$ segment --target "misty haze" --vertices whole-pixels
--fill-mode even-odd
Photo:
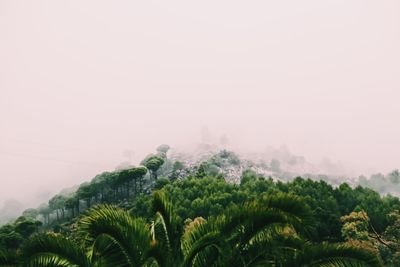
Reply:
[[[0,1],[0,266],[367,266],[400,266],[400,101],[400,2],[394,0],[382,1],[221,1],[38,1]]]

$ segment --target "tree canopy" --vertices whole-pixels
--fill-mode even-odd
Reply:
[[[245,266],[284,266],[324,266],[323,261],[335,262],[336,266],[346,266],[340,258],[355,255],[351,266],[379,266],[382,261],[385,266],[400,266],[399,199],[390,195],[382,196],[374,190],[360,186],[352,186],[346,183],[334,186],[325,181],[298,177],[286,182],[262,175],[250,169],[245,169],[235,183],[228,182],[221,171],[221,167],[237,166],[241,162],[236,155],[225,150],[194,166],[168,157],[168,146],[160,146],[156,155],[150,155],[142,161],[143,166],[133,166],[99,174],[90,181],[83,183],[74,190],[66,191],[56,195],[36,209],[28,209],[16,220],[0,227],[0,266],[24,264],[28,266],[228,266],[237,266],[237,258]],[[390,181],[395,182],[398,173],[392,172]]]

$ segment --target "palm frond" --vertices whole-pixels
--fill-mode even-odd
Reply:
[[[164,247],[160,245],[157,241],[153,241],[151,248],[147,251],[146,256],[145,255],[146,260],[142,266],[151,267],[155,266],[160,267],[167,267],[170,259],[169,258],[169,253],[166,253]]]
[[[223,242],[218,232],[210,232],[199,239],[195,242],[187,252],[184,259],[182,266],[184,267],[197,266],[212,266],[213,262],[217,261],[218,257],[223,256],[224,247],[222,246]],[[195,261],[198,264],[194,264]]]
[[[78,223],[79,235],[82,237],[83,243],[86,247],[90,245],[93,251],[92,254],[95,261],[103,261],[106,259],[114,264],[112,266],[139,266],[145,260],[144,256],[150,247],[150,234],[149,227],[143,219],[138,218],[134,218],[127,212],[114,206],[106,205],[101,205],[93,208],[88,211],[87,215],[81,218]]]
[[[249,241],[262,232],[266,233],[268,231],[271,233],[276,231],[289,225],[290,219],[289,221],[288,216],[276,210],[261,206],[254,202],[252,203],[248,203],[240,207],[231,209],[226,212],[224,216],[220,217],[221,223],[221,233],[225,236],[229,236],[230,242],[235,242],[242,246],[246,245]]]
[[[172,203],[168,199],[163,191],[155,191],[153,195],[153,200],[152,204],[153,210],[155,214],[154,219],[152,226],[152,231],[153,239],[157,240],[160,246],[164,246],[168,253],[172,254],[176,257],[180,258],[180,240],[181,234],[180,221],[181,221],[174,211]]]
[[[21,256],[27,266],[49,266],[40,264],[48,263],[51,266],[79,266],[83,267],[90,266],[90,261],[81,247],[61,235],[53,233],[47,233],[34,236],[24,243],[21,249]]]
[[[266,196],[257,202],[259,206],[260,205],[267,207],[280,213],[285,216],[287,222],[296,229],[297,232],[308,235],[314,230],[314,221],[312,215],[311,209],[306,205],[301,197],[291,194],[278,193],[278,194]]]
[[[223,264],[231,264],[247,266],[253,265],[253,266],[273,264],[274,259],[273,255],[278,252],[278,245],[277,238],[284,234],[292,236],[297,236],[296,232],[292,224],[295,224],[299,230],[303,225],[309,223],[310,210],[303,205],[299,198],[291,195],[280,195],[266,198],[262,201],[244,203],[242,206],[229,208],[224,214],[214,218],[210,218],[208,222],[199,224],[182,238],[182,250],[186,261],[190,260],[195,263],[206,262],[205,260],[212,255],[218,254],[218,260],[227,259],[229,260]],[[215,236],[214,240],[208,240],[207,237]],[[219,252],[217,248],[223,248]],[[208,266],[199,264],[199,266]]]
[[[268,266],[273,265],[277,262],[277,258],[281,257],[285,258],[292,257],[297,250],[297,249],[302,247],[302,245],[306,242],[295,236],[289,236],[284,233],[278,231],[272,234],[268,233],[264,233],[251,240],[246,246],[244,246],[240,252],[240,255],[245,263],[247,267],[254,266]]]
[[[79,265],[72,264],[66,260],[54,255],[44,253],[31,258],[24,266],[27,267],[74,267]]]

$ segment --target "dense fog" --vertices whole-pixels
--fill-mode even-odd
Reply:
[[[232,150],[245,157],[278,158],[283,161],[293,156],[306,162],[311,171],[304,169],[302,173],[313,172],[351,178],[365,175],[364,184],[378,183],[386,178],[378,175],[368,182],[369,175],[380,173],[394,179],[390,172],[400,167],[400,126],[399,122],[400,72],[400,3],[396,1],[294,1],[265,2],[215,1],[188,2],[184,1],[147,1],[141,2],[121,1],[115,6],[112,1],[37,1],[0,1],[0,214],[11,214],[24,208],[36,206],[64,188],[69,188],[126,162],[136,165],[159,145],[165,143],[179,151],[195,152],[199,144],[212,144]],[[387,193],[389,186],[385,185],[381,193]]]

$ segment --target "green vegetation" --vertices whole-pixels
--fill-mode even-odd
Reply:
[[[304,241],[301,237],[312,229],[312,217],[309,209],[298,197],[288,194],[279,194],[272,197],[266,197],[258,201],[251,201],[228,209],[218,216],[211,216],[206,220],[200,217],[184,224],[174,211],[174,206],[167,199],[164,191],[156,191],[152,198],[153,220],[149,223],[139,217],[132,216],[127,212],[114,206],[100,205],[91,209],[77,221],[75,232],[69,238],[60,234],[46,233],[35,235],[23,244],[17,255],[9,258],[3,253],[3,264],[30,266],[172,266],[372,266],[381,266],[379,259],[366,250],[343,244],[315,244]]]
[[[390,195],[383,197],[373,190],[359,186],[354,188],[345,183],[335,188],[326,182],[298,177],[289,182],[279,182],[247,170],[242,173],[239,184],[229,183],[214,167],[226,164],[237,165],[241,162],[234,154],[224,151],[197,166],[186,166],[183,162],[173,161],[167,157],[168,146],[164,145],[157,148],[157,154],[148,155],[142,162],[143,166],[103,173],[82,184],[72,194],[58,194],[37,209],[26,210],[16,221],[0,227],[0,266],[234,266],[400,266],[400,200]]]

